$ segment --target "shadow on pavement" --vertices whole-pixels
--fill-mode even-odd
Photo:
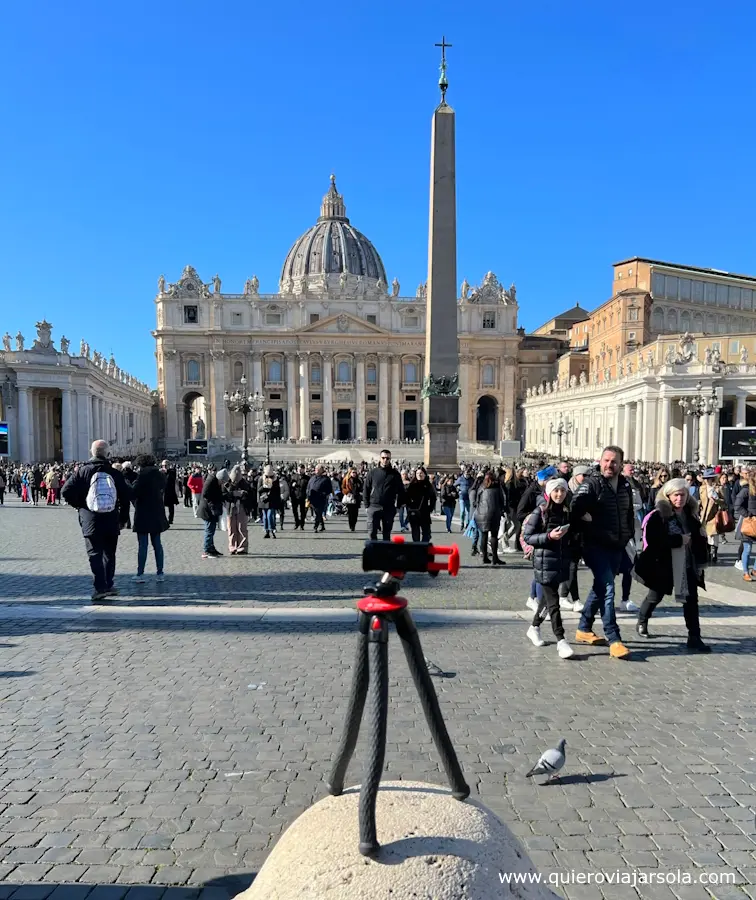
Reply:
[[[230,900],[250,886],[254,880],[257,872],[244,872],[211,879],[202,883],[176,886],[155,884],[69,883],[19,881],[14,883],[12,874],[0,884],[0,900],[97,900]]]

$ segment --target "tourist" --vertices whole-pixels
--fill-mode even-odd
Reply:
[[[29,482],[31,490],[32,505],[38,506],[40,494],[44,485],[44,477],[40,467],[35,465],[32,470],[31,477]]]
[[[702,474],[703,480],[699,493],[699,508],[698,517],[705,531],[710,549],[712,566],[718,563],[718,552],[721,535],[718,530],[720,512],[728,512],[728,506],[723,491],[719,485],[717,476],[713,468],[704,469]]]
[[[399,525],[402,532],[409,531],[410,529],[406,506],[402,505],[398,507]],[[401,478],[405,493],[412,480],[409,471],[404,468],[401,471]]]
[[[687,648],[689,652],[708,653],[712,649],[701,640],[698,600],[698,588],[704,586],[703,573],[708,554],[706,537],[697,515],[698,503],[690,494],[685,479],[673,479],[664,483],[657,494],[655,510],[650,513],[645,525],[646,546],[636,559],[636,575],[649,590],[641,607],[636,628],[639,636],[649,639],[648,622],[656,607],[665,595],[673,595],[682,605],[684,618],[688,633]]]
[[[346,508],[349,527],[353,533],[356,529],[356,525],[360,506],[362,489],[363,485],[356,468],[352,464],[342,482],[342,487],[343,501]]]
[[[421,465],[415,469],[414,476],[406,489],[405,498],[407,513],[413,541],[431,542],[431,515],[435,511],[437,496],[432,481],[428,478],[426,469]]]
[[[314,515],[314,533],[325,532],[324,516],[332,490],[331,479],[327,476],[323,465],[316,465],[315,473],[309,480],[306,490],[306,496]]]
[[[752,548],[753,538],[741,532],[746,519],[750,519],[756,516],[756,468],[752,468],[748,474],[745,482],[739,482],[742,486],[735,500],[735,513],[737,520],[736,534],[742,539],[742,548],[740,560],[744,580],[748,582],[756,581],[756,575],[751,566]]]
[[[213,559],[223,556],[214,546],[214,536],[219,522],[224,512],[223,505],[223,486],[229,481],[229,475],[227,469],[221,469],[216,473],[211,470],[204,481],[201,498],[198,509],[198,517],[205,522],[204,531],[202,559]]]
[[[298,472],[292,475],[290,486],[290,493],[295,530],[299,529],[304,531],[307,510],[306,506],[307,502],[307,486],[310,479],[306,473],[306,465],[300,464],[298,468]]]
[[[278,475],[280,494],[280,501],[278,509],[280,531],[283,530],[285,511],[290,498],[290,486],[285,474],[279,470]]]
[[[138,543],[137,572],[131,579],[136,583],[146,582],[144,575],[150,542],[153,549],[156,567],[156,582],[164,582],[164,552],[160,535],[169,528],[164,505],[165,475],[156,466],[156,461],[152,455],[142,455],[136,461],[139,471],[133,484],[130,488],[132,501],[134,505],[133,530],[137,535]]]
[[[173,524],[174,520],[175,507],[178,503],[179,497],[177,485],[177,475],[176,470],[167,460],[163,460],[161,466],[161,470],[165,477],[165,486],[164,503],[167,513],[167,519],[169,527]]]
[[[371,541],[376,539],[380,529],[382,533],[382,539],[386,541],[390,539],[397,507],[405,504],[405,490],[400,473],[392,466],[390,450],[385,449],[380,452],[380,465],[370,470],[365,478],[363,494],[363,499],[367,514],[367,526]]]
[[[7,483],[4,471],[0,470],[0,506],[4,505],[4,497]]]
[[[195,469],[187,480],[187,485],[191,493],[192,501],[192,506],[194,517],[198,518],[198,508],[202,493],[203,485],[203,477],[200,469]]]
[[[474,482],[474,473],[470,467],[466,467],[454,483],[459,493],[460,509],[460,531],[464,532],[466,527],[469,522],[471,517],[470,492]]]
[[[657,494],[660,489],[666,482],[670,480],[670,470],[666,467],[661,467],[658,471],[653,481],[649,492],[648,505],[649,511],[655,508],[655,503]]]
[[[231,469],[229,480],[224,487],[224,498],[228,506],[228,529],[229,551],[231,555],[246,555],[248,551],[248,517],[251,510],[251,486],[243,474],[241,466],[237,465]]]
[[[68,504],[78,510],[78,517],[93,578],[92,601],[100,601],[119,594],[114,584],[117,546],[120,528],[125,522],[130,500],[128,488],[121,474],[108,462],[108,443],[99,439],[91,445],[91,459],[82,465],[66,482],[63,488],[62,497]]]
[[[527,632],[528,637],[534,645],[539,647],[544,645],[540,632],[540,626],[547,610],[550,617],[553,633],[557,640],[557,651],[560,658],[567,659],[573,655],[573,651],[566,639],[560,611],[559,588],[569,580],[573,554],[570,544],[572,540],[569,521],[569,508],[565,502],[568,496],[568,482],[559,476],[548,481],[545,487],[545,502],[539,504],[526,520],[522,528],[523,540],[534,549],[531,555],[535,579],[542,586],[544,611],[539,607]]]
[[[276,538],[276,513],[281,502],[280,483],[274,468],[271,464],[267,464],[258,480],[257,487],[258,508],[263,512],[263,524],[265,531],[264,538]]]
[[[600,473],[586,478],[572,500],[572,526],[583,530],[583,558],[593,574],[593,585],[582,611],[576,639],[579,643],[595,644],[603,642],[592,630],[596,615],[601,614],[606,642],[610,644],[610,656],[622,659],[631,653],[622,642],[614,607],[615,579],[620,570],[635,529],[632,489],[620,471],[623,461],[623,452],[620,447],[610,446],[603,450],[600,460]]]
[[[457,499],[459,495],[453,476],[450,475],[445,478],[441,486],[441,508],[445,516],[446,522],[446,528],[448,533],[452,533],[452,523]]]
[[[503,491],[497,478],[493,472],[489,470],[486,474],[480,488],[476,491],[475,508],[474,514],[476,525],[480,532],[482,559],[482,563],[497,566],[506,565],[498,556],[498,538],[499,526],[506,507],[506,503]],[[491,553],[489,558],[489,544]]]

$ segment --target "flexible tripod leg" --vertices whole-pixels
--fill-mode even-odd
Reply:
[[[369,711],[368,758],[360,795],[359,810],[360,854],[373,855],[379,848],[375,819],[376,801],[385,758],[388,704],[388,623],[384,618],[375,616],[372,620],[368,638],[370,707]],[[373,627],[375,623],[379,623],[379,627]]]
[[[361,611],[359,619],[359,630],[357,650],[354,665],[351,690],[342,737],[327,786],[329,793],[335,796],[341,795],[348,766],[356,746],[368,688],[369,671],[368,656],[368,632],[370,617]]]
[[[394,614],[394,620],[414,682],[420,698],[429,728],[438,751],[454,796],[457,800],[465,800],[471,791],[465,781],[464,776],[444,722],[437,696],[426,665],[418,633],[409,611],[405,609]]]

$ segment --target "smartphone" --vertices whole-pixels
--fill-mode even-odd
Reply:
[[[561,526],[556,530],[558,530],[560,534],[565,534],[570,528],[570,524],[566,524],[562,526]]]

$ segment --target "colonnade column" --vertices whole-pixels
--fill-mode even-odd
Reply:
[[[386,354],[379,354],[379,414],[378,431],[379,441],[386,442],[389,438],[389,374],[388,368],[389,362],[389,356]]]
[[[298,439],[299,435],[299,423],[297,415],[297,377],[295,362],[295,355],[292,353],[285,354],[286,368],[286,382],[288,405],[287,420],[287,437],[291,438]]]
[[[645,401],[636,401],[636,408],[633,459],[637,461],[642,458],[643,422],[643,417]]]
[[[18,440],[19,444],[18,449],[19,457],[21,462],[31,462],[31,454],[30,441],[32,433],[30,426],[30,405],[28,391],[26,387],[18,386],[18,413],[17,417],[18,425]]]
[[[747,394],[740,390],[736,395],[736,402],[735,425],[743,428],[746,424],[746,404]]]
[[[75,457],[74,450],[74,438],[72,400],[72,391],[69,389],[62,389],[62,444],[63,458],[64,462],[74,461]]]
[[[323,367],[323,440],[327,442],[332,442],[334,437],[333,404],[333,390],[332,369],[333,353],[322,353]]]
[[[703,465],[708,465],[710,461],[709,456],[709,441],[710,415],[704,415],[699,418],[698,437],[698,444],[699,460]]]
[[[657,415],[657,402],[656,398],[647,398],[643,404],[643,425],[642,448],[642,459],[647,460],[656,458],[657,437],[656,433]]]
[[[356,358],[356,393],[355,416],[355,436],[357,440],[366,440],[365,401],[365,353],[357,353]]]
[[[621,445],[626,458],[630,456],[630,424],[632,409],[631,404],[626,403],[619,407],[623,411]]]
[[[311,439],[311,428],[309,406],[310,393],[309,388],[309,353],[305,352],[299,352],[299,383],[300,405],[300,424],[299,433],[300,439],[308,441]]]
[[[670,460],[670,455],[671,401],[669,397],[662,393],[661,400],[661,415],[659,443],[660,461],[666,465]]]
[[[400,364],[400,356],[393,355],[391,362],[391,432],[390,438],[399,440],[401,437],[400,403],[401,399]]]

